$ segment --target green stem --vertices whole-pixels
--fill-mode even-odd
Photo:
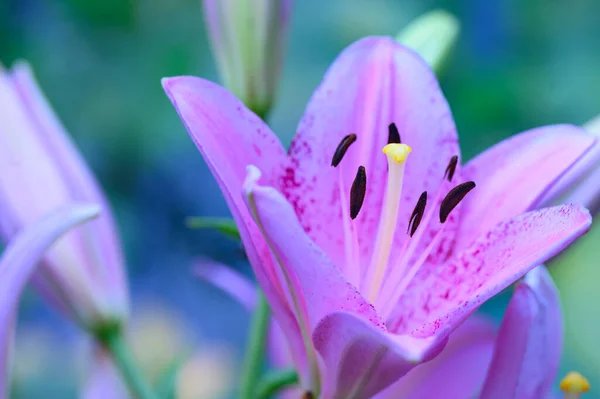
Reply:
[[[248,337],[244,363],[243,365],[240,392],[241,399],[252,399],[256,398],[255,393],[257,382],[261,373],[263,362],[266,341],[270,315],[270,308],[262,292],[259,295],[259,300],[251,322],[250,332]]]
[[[299,377],[295,369],[289,369],[287,370],[281,370],[273,371],[264,376],[258,385],[256,391],[257,392],[256,399],[267,399],[283,388],[299,383]]]
[[[126,343],[120,330],[115,330],[99,338],[103,344],[106,350],[110,353],[115,364],[121,373],[132,394],[139,399],[158,399],[158,397],[151,389],[141,372],[135,361],[130,349]]]
[[[251,110],[264,121],[267,122],[268,114],[269,116],[270,107],[259,108],[257,107],[251,107]]]

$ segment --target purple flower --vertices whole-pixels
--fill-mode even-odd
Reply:
[[[45,252],[57,239],[74,226],[97,216],[99,211],[97,206],[71,205],[52,212],[32,223],[17,233],[7,246],[0,259],[0,396],[4,398],[8,391],[10,383],[10,364],[17,308],[21,293]]]
[[[462,399],[478,397],[482,399],[501,398],[537,399],[547,397],[554,379],[561,356],[563,325],[558,292],[544,265],[531,270],[517,285],[499,331],[486,319],[476,315],[471,317],[451,334],[447,344],[439,355],[433,359],[414,368],[397,382],[376,396],[377,399],[420,399],[444,397],[450,399]],[[257,291],[252,283],[226,266],[213,262],[202,261],[196,269],[198,276],[225,291],[249,310],[253,310]],[[269,354],[274,365],[280,368],[290,366],[290,358],[277,323],[272,323],[269,339]],[[561,386],[571,382],[580,383],[581,377],[575,374],[563,381]],[[301,393],[292,389],[283,396],[296,399]]]
[[[482,303],[567,246],[590,227],[590,214],[580,206],[570,205],[532,211],[549,188],[593,146],[596,140],[577,127],[562,125],[534,129],[504,141],[461,167],[458,140],[451,113],[432,71],[419,56],[388,38],[365,38],[347,48],[332,65],[309,104],[288,154],[268,127],[229,92],[215,84],[199,78],[180,77],[163,80],[163,86],[222,189],[234,217],[258,281],[289,344],[305,390],[324,398],[361,398],[373,396],[443,349],[449,335]]]
[[[292,6],[292,0],[258,0],[252,1],[230,0],[203,0],[204,12],[213,51],[224,86],[237,95],[251,109],[260,114],[267,113],[273,103],[281,70],[284,47]]]
[[[20,62],[10,71],[0,70],[0,175],[0,237],[7,242],[20,230],[32,224],[41,216],[52,210],[73,202],[88,202],[101,204],[105,211],[97,219],[66,234],[44,256],[43,265],[34,276],[34,283],[41,292],[63,311],[87,328],[98,328],[108,323],[119,322],[128,314],[128,294],[119,238],[107,203],[95,179],[66,132],[54,114],[36,83],[28,65]]]

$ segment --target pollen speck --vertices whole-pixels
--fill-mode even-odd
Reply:
[[[577,372],[572,371],[565,376],[560,383],[560,388],[563,392],[570,393],[579,393],[586,392],[590,390],[590,385],[588,381],[584,376]]]

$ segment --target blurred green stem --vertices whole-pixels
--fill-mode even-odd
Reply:
[[[126,343],[122,333],[120,329],[116,329],[104,335],[99,337],[105,348],[111,355],[115,365],[119,370],[131,393],[138,399],[158,399],[158,397],[151,389],[141,372],[135,361],[130,349]]]
[[[266,122],[270,111],[269,107],[262,109],[260,109],[255,107],[250,109],[265,122]]]
[[[268,399],[283,388],[296,384],[300,381],[298,375],[295,369],[290,369],[286,370],[281,370],[273,371],[263,377],[263,378],[258,385],[256,391],[256,399]]]
[[[270,314],[270,309],[268,304],[264,295],[260,292],[257,306],[252,318],[243,367],[240,389],[240,399],[255,399],[256,388],[262,369],[267,336]]]

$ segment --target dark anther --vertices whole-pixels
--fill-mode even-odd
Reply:
[[[307,392],[304,392],[301,399],[314,399],[314,395],[309,391],[305,391]]]
[[[451,212],[471,190],[476,186],[473,181],[469,181],[458,185],[451,190],[450,191],[443,200],[440,207],[440,222],[444,224],[448,217]]]
[[[349,134],[342,139],[337,148],[333,156],[331,164],[333,167],[337,167],[341,161],[349,147],[356,141],[357,137],[355,134]]]
[[[454,155],[450,160],[447,167],[445,171],[444,178],[446,178],[450,182],[452,179],[454,175],[457,165],[458,160],[458,156]]]
[[[364,201],[366,190],[366,171],[364,166],[359,166],[356,176],[351,187],[350,196],[350,215],[352,219],[355,219],[360,211]]]
[[[416,231],[419,226],[423,216],[425,209],[427,201],[427,191],[424,191],[419,198],[410,218],[407,230],[407,234],[410,230],[410,237],[412,237]]]
[[[401,140],[399,132],[397,127],[395,123],[391,123],[388,128],[388,144],[395,143],[401,144]]]

